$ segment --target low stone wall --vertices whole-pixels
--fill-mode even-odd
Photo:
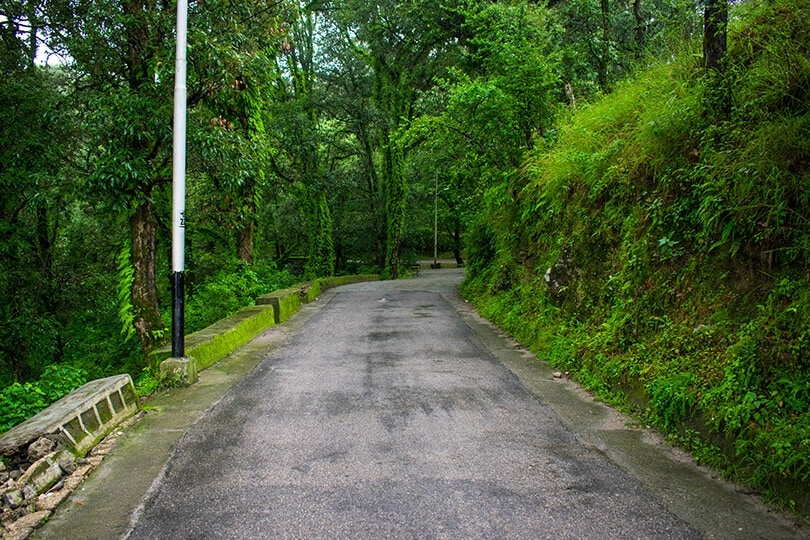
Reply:
[[[286,321],[300,309],[301,303],[301,298],[300,291],[295,288],[288,288],[275,291],[271,293],[261,296],[255,300],[257,305],[273,306],[276,325]]]
[[[259,335],[263,331],[275,324],[275,316],[273,307],[266,305],[248,307],[199,331],[185,336],[185,351],[187,356],[194,359],[196,366],[196,370],[201,371],[211,366],[238,348],[246,344]],[[171,345],[154,350],[149,356],[150,365],[156,365],[160,364],[171,356]]]
[[[324,290],[339,286],[370,281],[377,281],[380,279],[379,275],[373,274],[362,274],[358,275],[336,276],[331,277],[317,279],[323,291]]]

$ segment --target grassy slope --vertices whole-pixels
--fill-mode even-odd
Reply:
[[[489,191],[490,212],[472,237],[470,272],[463,291],[484,313],[552,363],[568,371],[603,398],[640,415],[692,450],[698,459],[784,503],[810,514],[810,222],[810,8],[804,0],[760,5],[730,35],[728,87],[733,104],[729,113],[716,112],[717,90],[703,77],[694,55],[651,68],[606,97],[561,122],[557,143],[532,155],[518,181]],[[553,295],[543,277],[548,270],[564,287]]]

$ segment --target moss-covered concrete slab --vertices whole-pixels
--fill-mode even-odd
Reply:
[[[280,324],[286,321],[300,309],[301,303],[301,298],[298,288],[289,288],[276,291],[259,297],[256,300],[257,305],[271,305],[275,311],[275,323]]]
[[[321,278],[317,280],[320,284],[323,291],[334,287],[351,284],[370,281],[377,281],[380,279],[379,275],[373,274],[362,274],[360,275],[334,276],[334,277]]]
[[[191,357],[184,357],[180,358],[169,358],[160,363],[160,373],[165,378],[173,379],[182,385],[194,385],[197,381],[197,367],[196,360]]]
[[[246,344],[259,335],[264,330],[275,324],[274,308],[269,305],[258,305],[245,308],[230,316],[206,328],[185,337],[185,356],[195,358],[197,372],[206,369],[240,347]],[[165,346],[150,354],[150,364],[157,365],[171,356],[171,346]]]

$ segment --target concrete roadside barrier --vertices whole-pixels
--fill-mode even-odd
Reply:
[[[42,437],[48,437],[56,446],[69,451],[77,457],[82,457],[118,424],[139,410],[139,401],[131,377],[126,374],[91,381],[67,395],[33,417],[23,422],[0,436],[0,455],[10,457],[17,448],[27,447]]]
[[[164,346],[152,352],[149,356],[149,364],[153,366],[161,365],[161,371],[168,376],[175,376],[186,384],[195,384],[197,372],[206,369],[237,349],[245,345],[275,323],[274,308],[268,305],[248,307],[199,331],[190,334],[185,337],[186,358],[180,361],[192,364],[187,366],[178,365],[178,359],[171,359],[171,345]]]

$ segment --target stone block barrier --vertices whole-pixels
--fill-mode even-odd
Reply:
[[[164,372],[173,372],[187,384],[193,384],[196,379],[194,374],[211,366],[235,350],[243,346],[262,333],[261,332],[275,324],[275,316],[272,306],[263,305],[248,307],[201,330],[185,336],[185,350],[187,358],[178,362],[176,358],[171,362],[163,364],[171,355],[171,345],[164,346],[152,352],[149,356],[150,365],[161,365]],[[191,369],[194,373],[183,373],[183,362],[193,362]]]
[[[300,309],[301,303],[301,298],[300,291],[295,288],[288,288],[275,291],[271,293],[258,297],[256,300],[257,305],[272,306],[274,312],[275,324],[280,324],[286,321]]]
[[[257,305],[272,305],[276,316],[275,323],[280,324],[287,320],[299,310],[301,305],[313,301],[324,291],[333,287],[367,281],[375,281],[379,279],[379,275],[366,274],[364,275],[356,275],[322,278],[299,284],[289,288],[275,291],[259,297],[255,300]]]

